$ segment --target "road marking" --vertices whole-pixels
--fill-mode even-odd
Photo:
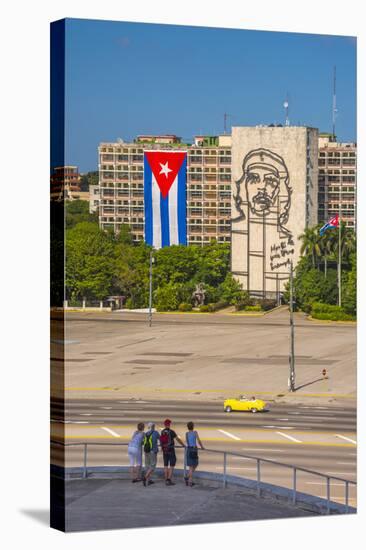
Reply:
[[[67,424],[89,424],[89,422],[87,421],[80,421],[64,420],[66,421],[60,420],[55,421],[60,423]]]
[[[335,436],[347,441],[348,441],[356,445],[357,445],[357,442],[354,440],[350,438],[348,438],[339,434],[335,434]]]
[[[101,427],[101,429],[106,431],[115,437],[119,437],[121,436],[112,430],[106,427]]]
[[[301,416],[301,418],[309,418],[318,419],[318,421],[321,421],[322,419],[329,418],[333,419],[334,417],[335,416],[331,416],[322,414],[318,414],[308,415],[310,414],[305,415],[301,413],[289,413],[289,415],[300,414]]]
[[[218,429],[218,431],[231,438],[235,440],[239,441],[242,440],[238,437],[230,433],[220,429]]]
[[[112,407],[98,407],[101,409],[108,409],[106,410],[111,409],[112,409]]]
[[[92,416],[92,413],[80,413],[80,416]]]
[[[278,426],[272,425],[274,426],[269,426],[265,425],[267,426],[261,426],[264,428],[277,429],[275,428],[286,429],[295,429],[295,427],[282,426]]]
[[[356,462],[352,461],[354,462],[336,462],[337,464],[346,465],[356,465]]]
[[[287,421],[290,419],[286,418],[278,418],[275,420],[282,421]]]
[[[284,434],[280,432],[275,432],[278,434],[295,442],[300,443],[301,443],[301,441],[293,437],[286,434]]]

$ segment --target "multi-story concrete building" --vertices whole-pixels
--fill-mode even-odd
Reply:
[[[356,173],[357,147],[355,143],[340,143],[335,140],[331,134],[320,134],[319,139],[319,185],[318,208],[318,217],[319,223],[325,223],[331,217],[338,213],[346,226],[356,228]]]
[[[77,166],[62,166],[60,167],[55,167],[51,176],[51,200],[58,200],[80,198],[81,189],[80,188],[80,176]]]
[[[99,189],[99,185],[89,185],[89,211],[90,213],[97,212],[99,211],[100,193]]]
[[[318,130],[312,128],[291,126],[281,127],[232,127],[232,237],[231,248],[232,272],[243,286],[251,295],[261,297],[276,297],[278,301],[280,294],[289,278],[291,263],[295,266],[300,256],[300,242],[298,238],[305,228],[317,224],[318,202]]]
[[[214,239],[220,242],[230,242],[231,196],[231,137],[227,135],[221,136],[198,136],[193,144],[185,144],[175,135],[156,136],[137,136],[135,143],[125,143],[121,140],[114,143],[101,143],[99,147],[99,219],[101,228],[111,228],[118,231],[122,223],[130,225],[134,241],[141,241],[144,237],[144,200],[143,177],[143,150],[165,149],[163,150],[176,149],[187,151],[187,222],[188,244],[207,244]]]

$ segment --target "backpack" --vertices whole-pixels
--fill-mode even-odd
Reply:
[[[152,450],[153,445],[152,442],[152,432],[147,432],[144,437],[143,443],[144,447],[144,452],[146,453],[150,453]]]
[[[166,453],[170,451],[172,446],[172,440],[171,436],[170,429],[164,429],[161,433],[160,440],[162,451]]]

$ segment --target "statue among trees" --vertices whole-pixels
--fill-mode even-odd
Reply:
[[[192,298],[194,307],[199,307],[204,304],[205,296],[205,292],[203,283],[200,283],[196,285],[196,289],[195,290],[192,294]]]

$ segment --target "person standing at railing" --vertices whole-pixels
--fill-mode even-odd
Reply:
[[[142,447],[145,434],[144,433],[144,423],[141,422],[137,424],[137,430],[133,434],[131,439],[128,445],[128,453],[130,464],[130,469],[133,483],[136,482],[142,481],[141,473],[142,465]]]
[[[186,463],[189,468],[188,476],[184,477],[186,485],[191,487],[195,485],[193,481],[193,474],[196,469],[198,465],[199,460],[198,455],[198,451],[197,442],[202,450],[204,448],[197,431],[194,428],[194,422],[188,422],[187,424],[188,432],[186,432]]]
[[[175,431],[170,429],[171,423],[172,423],[170,419],[166,419],[164,422],[164,428],[161,433],[160,438],[160,442],[163,454],[164,466],[164,472],[165,482],[167,486],[175,485],[172,481],[172,477],[175,465],[176,465],[175,442],[175,438],[183,447],[185,447],[184,443],[176,433]]]
[[[144,486],[153,484],[155,482],[150,479],[156,467],[157,462],[158,444],[159,439],[160,441],[160,436],[157,430],[155,430],[155,423],[149,421],[148,426],[148,430],[145,434],[143,443],[145,458],[145,474],[142,479]]]

